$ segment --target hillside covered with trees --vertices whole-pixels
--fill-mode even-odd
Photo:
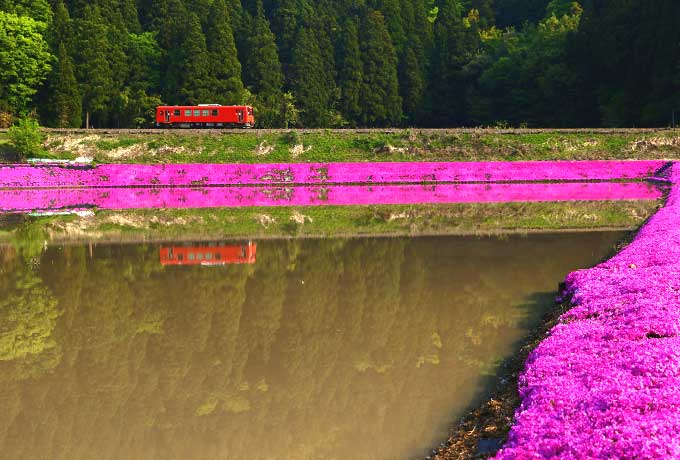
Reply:
[[[260,127],[466,126],[493,125],[540,127],[610,126],[668,126],[672,110],[680,108],[680,5],[676,0],[584,0],[580,3],[565,0],[0,0],[0,120],[35,112],[43,125],[59,127],[82,127],[87,112],[94,127],[136,127],[150,122],[156,104],[254,104]]]

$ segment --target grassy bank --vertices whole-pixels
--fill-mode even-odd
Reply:
[[[461,131],[432,131],[405,130],[393,132],[303,132],[293,131],[196,134],[191,132],[170,132],[158,134],[81,134],[49,133],[45,146],[49,153],[56,158],[74,159],[79,156],[91,157],[102,163],[130,162],[143,163],[212,163],[235,162],[245,163],[272,162],[396,161],[555,160],[680,158],[680,130],[662,130],[654,132],[627,131],[601,132],[500,132],[495,130]],[[0,153],[8,151],[1,146],[6,140],[5,134],[0,134]]]
[[[506,232],[615,229],[629,229],[637,227],[657,209],[658,203],[651,201],[634,202],[515,203],[503,204],[471,204],[386,206],[246,208],[188,210],[164,209],[121,211],[97,211],[91,216],[18,217],[6,221],[0,231],[0,243],[12,243],[20,245],[42,244],[46,241],[110,241],[240,239],[341,236],[502,234]]]

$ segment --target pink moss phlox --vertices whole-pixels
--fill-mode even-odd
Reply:
[[[594,182],[587,183],[469,184],[395,185],[357,186],[334,186],[244,187],[240,186],[189,188],[183,187],[161,188],[86,188],[48,189],[0,189],[0,212],[23,212],[50,211],[96,207],[101,209],[194,208],[265,206],[367,205],[388,204],[421,204],[454,203],[563,201],[586,200],[594,201],[607,200],[655,200],[661,197],[659,189],[647,183],[616,183]]]
[[[666,176],[674,185],[666,204],[643,228],[632,243],[608,261],[588,270],[580,270],[567,276],[564,295],[575,307],[560,318],[560,323],[549,332],[548,336],[530,355],[519,383],[522,402],[505,446],[496,456],[496,460],[551,459],[680,459],[680,307],[680,166],[665,171]]]
[[[109,164],[94,166],[32,165],[0,165],[0,188],[50,187],[202,186],[227,185],[310,184],[368,184],[393,183],[457,182],[593,181],[598,180],[639,179],[650,177],[667,163],[663,161],[547,161],[543,162],[424,162],[253,164],[173,164],[151,165],[129,164]]]

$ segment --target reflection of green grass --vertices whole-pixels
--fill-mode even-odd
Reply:
[[[58,240],[106,240],[251,238],[324,236],[458,234],[504,233],[510,231],[550,231],[564,229],[633,228],[638,226],[657,209],[657,202],[576,202],[572,203],[532,203],[372,206],[289,208],[231,208],[188,210],[184,209],[167,210],[97,211],[95,217],[56,216],[31,220],[31,232],[18,231],[22,236],[38,235],[41,243],[47,234]],[[16,238],[17,231],[0,233],[0,242]]]
[[[100,232],[112,233],[116,233],[123,232],[121,233],[130,232],[134,232],[138,230],[135,226],[107,222],[102,224],[99,228]]]
[[[647,133],[627,132],[610,134],[558,133],[512,134],[483,131],[476,133],[447,132],[423,133],[416,130],[405,130],[400,132],[390,133],[317,132],[311,133],[290,132],[265,134],[254,132],[234,134],[213,134],[169,133],[161,135],[53,135],[47,144],[57,156],[67,158],[78,153],[78,147],[71,147],[72,152],[57,152],[65,141],[81,140],[81,148],[100,162],[178,163],[199,162],[230,162],[249,163],[266,162],[411,161],[536,160],[654,158],[680,158],[680,142],[676,142],[680,137],[678,131],[663,131]],[[127,153],[124,148],[139,146]]]
[[[44,243],[47,239],[47,227],[53,218],[51,217],[42,221],[31,219],[25,221],[18,225],[15,231],[10,234],[10,242],[12,246],[16,248],[18,252],[24,255],[27,259],[38,255],[42,252]]]

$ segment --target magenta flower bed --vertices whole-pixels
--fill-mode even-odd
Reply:
[[[565,294],[574,306],[530,356],[520,380],[521,405],[506,445],[495,458],[499,460],[542,459],[680,459],[680,167],[675,165],[666,177],[675,185],[666,204],[641,230],[633,242],[612,259],[591,269],[574,272],[567,277]]]
[[[0,212],[50,211],[96,207],[101,209],[196,208],[265,206],[369,205],[380,204],[414,204],[503,202],[637,200],[655,200],[661,198],[660,189],[647,183],[612,183],[602,182],[580,183],[468,184],[345,186],[245,187],[241,186],[189,188],[183,187],[161,188],[78,188],[56,189],[0,189]]]
[[[640,179],[650,177],[667,162],[661,161],[548,161],[542,162],[488,162],[434,163],[430,162],[392,163],[221,164],[149,165],[127,164],[108,164],[91,167],[50,165],[10,165],[0,166],[0,188],[49,187],[116,187],[139,186],[197,186],[295,184],[361,184],[384,183],[465,182],[581,181],[631,179]]]

